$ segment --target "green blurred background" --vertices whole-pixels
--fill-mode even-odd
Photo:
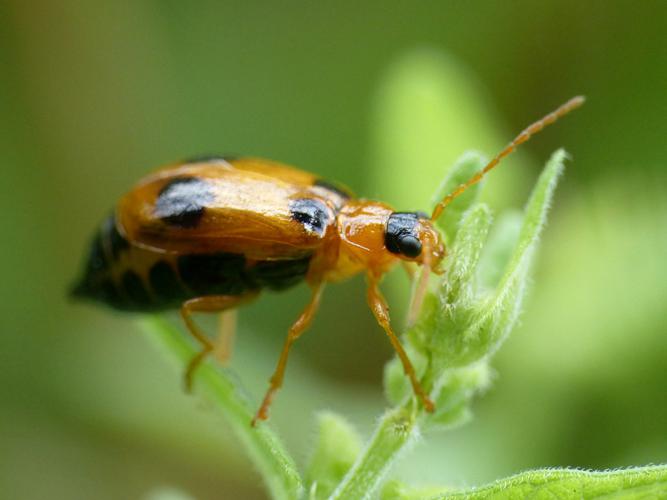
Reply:
[[[474,485],[529,468],[552,466],[607,468],[667,461],[667,140],[667,3],[657,1],[429,2],[159,2],[5,1],[0,4],[0,116],[2,245],[0,252],[3,279],[0,324],[0,497],[15,499],[56,498],[79,499],[151,498],[171,487],[200,499],[265,497],[259,479],[239,445],[210,407],[181,393],[180,374],[141,333],[133,317],[66,301],[65,291],[77,272],[90,234],[118,197],[154,166],[199,153],[254,154],[290,163],[345,183],[362,195],[388,201],[403,209],[426,209],[435,184],[459,153],[474,147],[490,155],[524,126],[575,94],[587,94],[587,105],[527,145],[487,181],[487,196],[495,210],[522,205],[542,163],[560,145],[572,154],[536,263],[533,285],[520,325],[492,363],[498,373],[492,389],[474,405],[475,419],[465,427],[426,438],[397,465],[397,475],[415,483]],[[346,415],[365,436],[384,407],[381,368],[392,352],[365,305],[361,279],[329,288],[313,329],[294,349],[285,386],[273,409],[272,422],[302,465],[314,437],[314,411],[327,408]],[[233,367],[258,402],[286,330],[306,298],[305,288],[278,295],[268,294],[241,313]],[[407,281],[398,274],[386,283],[399,325]]]

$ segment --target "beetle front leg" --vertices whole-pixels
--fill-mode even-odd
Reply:
[[[378,280],[376,276],[369,274],[368,278],[367,301],[376,319],[380,325],[385,331],[393,347],[402,363],[405,373],[410,380],[415,394],[420,398],[425,409],[429,412],[433,412],[435,408],[434,404],[428,396],[417,379],[415,371],[399,340],[391,327],[387,304],[378,286]]]

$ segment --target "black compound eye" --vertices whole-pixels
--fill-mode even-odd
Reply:
[[[418,238],[411,235],[406,235],[398,240],[398,244],[401,254],[411,258],[417,258],[421,253],[422,249],[422,245]]]
[[[393,212],[388,219],[385,231],[385,245],[388,251],[396,254],[400,254],[409,258],[416,258],[422,253],[422,244],[418,237],[418,226],[421,215],[417,212]]]

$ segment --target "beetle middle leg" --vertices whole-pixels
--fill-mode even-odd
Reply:
[[[373,275],[369,274],[367,296],[368,303],[376,319],[380,325],[385,331],[393,347],[402,363],[405,373],[409,378],[413,388],[414,393],[420,398],[425,409],[429,412],[433,412],[435,408],[433,403],[424,390],[418,380],[413,366],[410,361],[399,340],[391,328],[387,304],[378,286],[378,279]]]
[[[266,420],[268,417],[268,411],[274,396],[278,389],[282,386],[284,374],[290,348],[294,341],[299,338],[310,325],[315,314],[319,306],[323,285],[321,282],[312,286],[312,295],[309,302],[299,317],[290,328],[286,339],[275,371],[270,380],[270,385],[260,407],[252,421],[252,426],[256,426],[258,420]]]
[[[228,311],[236,307],[242,303],[254,298],[255,294],[248,296],[206,296],[194,298],[186,301],[182,304],[180,312],[188,330],[192,335],[202,346],[202,350],[190,360],[184,375],[184,383],[187,392],[191,392],[194,372],[208,354],[214,350],[215,346],[208,338],[192,318],[192,314],[196,312],[209,312],[207,313]]]

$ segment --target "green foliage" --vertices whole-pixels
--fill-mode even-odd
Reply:
[[[458,186],[464,183],[485,166],[488,160],[483,155],[473,152],[469,152],[460,157],[443,180],[432,199],[433,206],[440,201]],[[451,203],[438,219],[438,226],[441,230],[447,243],[451,243],[456,236],[464,213],[478,198],[485,180],[483,180],[468,189]]]
[[[228,370],[217,370],[208,362],[198,368],[194,390],[212,403],[225,418],[243,444],[262,476],[273,498],[280,499],[293,499],[300,498],[304,490],[302,480],[294,461],[286,451],[277,435],[266,426],[251,427],[250,423],[256,410],[237,379]],[[142,321],[143,328],[177,365],[182,370],[197,352],[178,329],[161,318],[154,317]]]
[[[344,418],[331,412],[323,412],[318,415],[319,433],[317,445],[306,473],[306,482],[309,487],[310,499],[324,499],[329,497],[353,464],[361,449],[361,439],[356,432]]]
[[[331,413],[319,414],[319,439],[303,481],[293,461],[269,426],[250,427],[253,409],[240,385],[229,373],[206,364],[196,373],[196,389],[213,402],[227,418],[254,460],[274,498],[300,498],[306,490],[312,499],[345,499],[370,498],[378,489],[394,461],[424,429],[444,429],[465,423],[471,415],[470,404],[473,397],[490,385],[489,359],[507,336],[517,319],[525,290],[529,268],[565,158],[564,152],[558,151],[552,156],[537,183],[524,211],[520,226],[515,216],[504,220],[502,227],[514,228],[510,237],[494,236],[491,249],[484,249],[491,224],[490,210],[471,196],[458,205],[462,215],[458,228],[448,226],[453,241],[447,262],[448,273],[437,280],[428,295],[416,325],[408,333],[406,346],[424,382],[431,390],[437,409],[433,414],[426,413],[416,401],[397,360],[388,363],[385,375],[386,393],[395,407],[381,418],[371,439],[362,452],[360,438],[344,418]],[[548,470],[526,473],[477,490],[449,494],[448,490],[431,488],[412,490],[393,479],[382,490],[381,496],[386,499],[435,498],[521,498],[526,496],[593,497],[612,492],[652,494],[664,490],[667,476],[666,468],[647,468],[605,473]],[[176,329],[158,318],[145,321],[145,327],[182,365],[195,353]],[[448,179],[458,179],[460,171],[478,167],[482,158],[467,156],[456,164]]]
[[[416,405],[411,402],[387,412],[380,421],[366,449],[358,456],[356,461],[336,489],[330,498],[340,500],[370,498],[399,454],[416,438],[419,432],[417,422],[419,414]]]
[[[392,465],[422,434],[449,429],[470,420],[472,399],[490,386],[491,377],[490,361],[516,323],[528,285],[530,268],[566,156],[561,149],[550,157],[523,211],[503,214],[494,226],[490,207],[480,201],[482,182],[469,190],[446,210],[437,223],[449,248],[442,275],[433,277],[416,323],[405,333],[403,343],[417,373],[436,406],[434,414],[427,413],[416,398],[397,358],[387,363],[384,376],[385,393],[392,407],[380,418],[367,444],[362,447],[360,438],[343,417],[330,413],[319,414],[319,438],[303,477],[268,423],[252,429],[249,424],[254,410],[235,377],[206,363],[196,374],[196,390],[208,398],[224,414],[256,464],[274,498],[348,499],[487,498],[592,498],[603,495],[656,497],[665,490],[666,468],[660,467],[596,473],[567,470],[544,470],[525,473],[482,488],[462,491],[439,487],[412,488],[389,476]],[[427,123],[432,135],[440,121],[429,103],[443,103],[437,85],[422,87],[429,78],[424,54],[408,64],[422,81],[411,81],[411,71],[397,70],[397,80],[388,84],[382,94],[386,107],[380,109],[380,115],[397,118],[384,120],[379,135],[384,154],[380,155],[389,170],[412,160],[419,162],[421,134],[419,124]],[[434,203],[485,166],[485,158],[476,153],[465,153],[453,166],[434,195]],[[183,365],[195,352],[176,329],[156,319],[145,323],[148,330]],[[430,121],[408,120],[412,110],[404,96],[425,91],[424,105],[418,108]],[[402,135],[400,128],[412,123],[416,129]]]
[[[559,498],[579,498],[588,499],[603,498],[626,499],[657,499],[667,497],[667,466],[649,466],[613,471],[596,472],[562,469],[549,469],[526,472],[470,491],[433,495],[431,499],[506,500],[529,498],[537,500]],[[406,496],[397,498],[411,498]]]
[[[525,472],[509,478],[500,480],[488,485],[464,491],[431,487],[416,489],[407,487],[398,481],[388,481],[381,493],[382,500],[513,500],[528,498],[536,500],[567,499],[653,499],[664,498],[667,493],[667,466],[650,466],[639,468],[598,472],[567,469],[547,469]]]

